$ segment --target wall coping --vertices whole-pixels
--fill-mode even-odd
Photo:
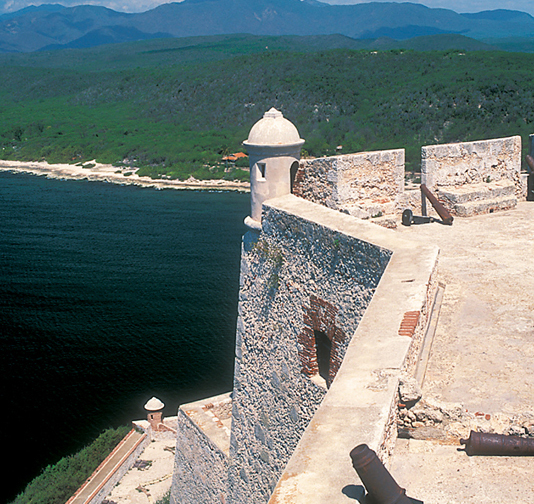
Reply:
[[[179,410],[191,424],[195,428],[208,440],[212,443],[223,453],[227,456],[229,455],[231,421],[231,417],[222,419],[219,418],[216,411],[217,407],[223,404],[231,404],[231,391],[220,395],[210,397],[180,405]]]

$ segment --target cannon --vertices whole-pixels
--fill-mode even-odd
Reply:
[[[365,487],[369,496],[374,504],[412,504],[417,503],[424,504],[423,502],[407,497],[405,489],[400,487],[378,458],[375,452],[364,443],[355,447],[350,453],[353,466]]]
[[[534,439],[523,438],[518,436],[510,436],[498,434],[486,433],[471,431],[468,439],[461,439],[460,443],[466,446],[465,450],[468,455],[507,456],[534,456]]]
[[[432,217],[428,216],[418,216],[414,215],[411,209],[404,209],[402,216],[402,224],[406,226],[410,226],[413,224],[422,224],[434,222],[441,222],[436,219]]]
[[[420,187],[422,194],[422,198],[426,197],[430,202],[442,220],[443,224],[452,225],[453,221],[453,217],[449,212],[443,205],[430,191],[425,184],[421,184]],[[426,208],[426,205],[423,206]]]

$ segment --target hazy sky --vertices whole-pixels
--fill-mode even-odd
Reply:
[[[139,12],[151,9],[161,4],[170,2],[163,0],[45,0],[0,0],[0,13],[10,12],[21,9],[29,5],[37,5],[45,3],[51,4],[58,3],[67,6],[71,6],[83,4],[100,5],[119,11],[130,12]],[[485,10],[502,9],[519,10],[534,15],[534,0],[422,0],[412,0],[412,3],[420,3],[429,7],[451,9],[457,12],[477,12]],[[321,0],[327,3],[336,4],[345,4],[366,3],[370,0]],[[374,0],[377,1],[393,1],[391,0]]]

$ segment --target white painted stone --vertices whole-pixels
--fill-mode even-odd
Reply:
[[[293,164],[299,161],[301,148],[304,142],[300,137],[296,127],[289,121],[283,117],[282,113],[272,107],[251,129],[247,140],[243,142],[249,154],[251,193],[251,215],[245,220],[245,224],[252,229],[257,230],[261,229],[261,215],[263,202],[269,199],[291,193],[291,176],[290,171]]]

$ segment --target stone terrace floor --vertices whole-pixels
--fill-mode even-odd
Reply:
[[[467,411],[507,417],[534,413],[534,202],[521,202],[516,209],[468,218],[455,218],[452,227],[435,223],[408,227],[400,226],[397,231],[406,237],[436,244],[440,247],[439,281],[446,285],[440,314],[423,388],[423,397],[443,404],[458,403]],[[407,494],[428,504],[534,503],[534,457],[469,457],[455,445],[433,440],[399,439],[389,466],[390,471],[399,484],[407,489]]]

